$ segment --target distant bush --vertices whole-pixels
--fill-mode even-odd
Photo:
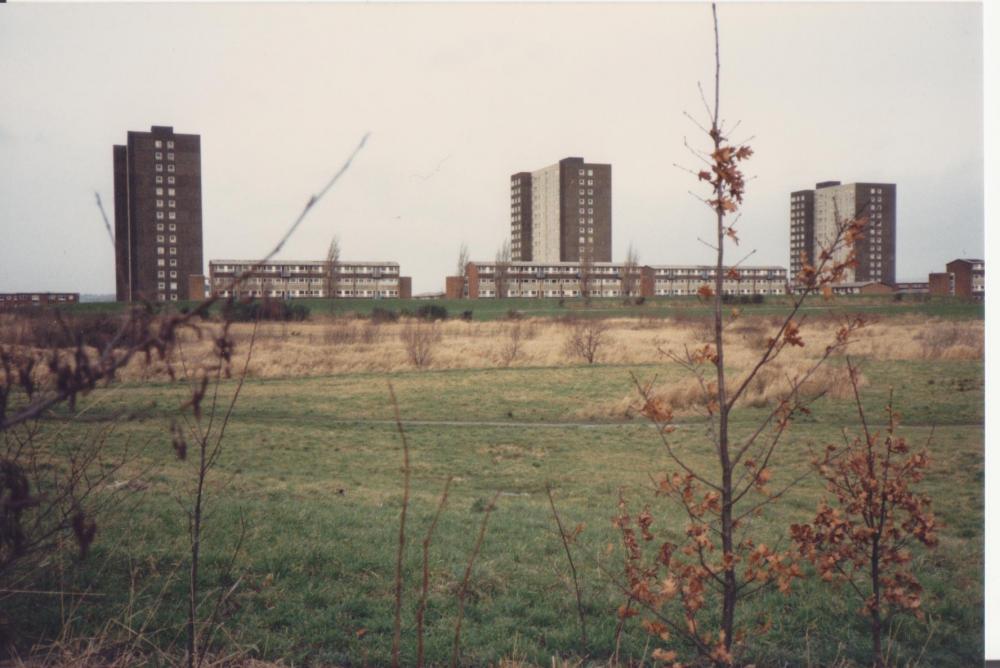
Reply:
[[[381,307],[374,307],[371,312],[370,318],[373,323],[377,324],[395,322],[399,319],[399,314],[392,310]]]
[[[523,318],[524,314],[520,310],[514,309],[508,309],[505,317],[509,320],[519,320]]]
[[[448,313],[445,307],[435,304],[426,304],[419,307],[416,312],[416,317],[429,321],[444,320],[448,319]]]
[[[465,310],[467,311],[463,311],[461,315],[461,319],[468,322],[468,321],[472,321],[473,317],[473,311],[471,310]]]
[[[722,294],[722,302],[725,304],[763,304],[765,300],[763,294],[745,295]]]
[[[266,299],[262,301],[255,300],[227,302],[223,307],[223,318],[235,322],[251,322],[259,320],[266,321],[303,321],[309,319],[310,309],[303,304],[292,304],[286,301]]]

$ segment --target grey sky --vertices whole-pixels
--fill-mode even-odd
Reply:
[[[0,10],[0,291],[38,289],[109,293],[114,289],[113,252],[92,198],[95,188],[110,206],[113,194],[111,148],[131,131],[162,125],[202,135],[205,258],[252,258],[262,255],[369,129],[373,135],[354,167],[311,215],[281,257],[320,260],[332,234],[340,235],[344,259],[396,259],[418,292],[441,289],[464,239],[475,258],[489,259],[509,231],[509,175],[573,155],[613,165],[613,257],[621,260],[630,241],[638,246],[643,263],[709,263],[712,252],[696,240],[712,226],[708,210],[687,193],[698,185],[672,163],[698,167],[682,141],[702,139],[683,111],[704,118],[696,83],[711,81],[711,17],[708,5],[170,5],[11,5]],[[897,279],[923,280],[954,257],[983,255],[983,127],[981,6],[950,4],[746,4],[721,6],[724,117],[743,121],[734,138],[755,137],[738,254],[756,249],[752,264],[788,264],[788,193],[825,179],[898,183]]]

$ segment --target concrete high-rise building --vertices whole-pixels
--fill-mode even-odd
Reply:
[[[150,132],[128,132],[126,145],[114,145],[113,152],[115,203],[116,291],[118,301],[173,301],[202,298],[203,294],[191,294],[192,276],[203,276],[202,204],[200,166],[200,135],[175,134],[172,127],[153,125]]]
[[[587,163],[580,157],[567,157],[553,165],[531,172],[520,172],[511,176],[511,252],[513,261],[556,262],[577,262],[585,259],[595,262],[611,262],[611,164]]]
[[[793,286],[804,261],[816,267],[823,248],[829,247],[836,235],[838,224],[858,215],[868,219],[863,236],[855,244],[857,267],[848,270],[840,282],[879,282],[891,285],[895,284],[896,270],[896,184],[874,183],[841,184],[838,180],[817,183],[815,190],[801,190],[790,193],[790,280]],[[832,261],[841,261],[846,258],[847,249],[842,247],[835,255]]]

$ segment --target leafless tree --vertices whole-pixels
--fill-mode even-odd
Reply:
[[[505,240],[501,245],[496,254],[494,265],[494,274],[495,296],[499,299],[507,296],[507,291],[511,260],[511,248],[509,240]]]
[[[423,324],[410,322],[405,325],[400,333],[400,338],[404,346],[409,360],[416,368],[421,369],[427,367],[431,363],[434,349],[441,339],[440,331],[433,323]]]
[[[628,249],[622,271],[621,283],[622,287],[622,295],[627,298],[631,298],[638,295],[640,289],[639,278],[640,263],[638,251],[632,243],[629,243]]]
[[[469,249],[467,243],[463,241],[460,245],[457,262],[456,271],[455,275],[465,277],[467,269],[467,266],[470,260]]]
[[[506,368],[510,366],[518,357],[522,352],[524,333],[521,320],[515,320],[507,330],[507,337],[500,347],[497,360],[499,365]]]
[[[336,291],[338,286],[337,273],[339,266],[341,251],[339,239],[337,235],[333,235],[327,253],[324,267],[326,276],[325,285],[325,292],[328,299],[333,300],[336,296]]]
[[[584,318],[572,323],[570,333],[565,344],[565,353],[572,358],[581,358],[589,364],[594,364],[597,360],[600,349],[608,342],[607,332],[609,327],[603,319],[593,318]]]

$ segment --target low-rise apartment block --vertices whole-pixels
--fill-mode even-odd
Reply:
[[[946,272],[929,274],[929,291],[931,295],[946,296],[955,296],[982,299],[985,294],[985,264],[982,259],[960,258],[946,264]]]
[[[36,292],[32,293],[0,293],[0,311],[45,306],[59,306],[69,304],[75,304],[79,302],[79,293],[61,293]]]
[[[496,262],[469,262],[460,293],[468,298],[513,297],[537,298],[655,296],[696,295],[703,285],[715,285],[715,267],[678,265],[628,266],[624,263],[596,262],[583,265],[576,262],[541,263],[525,262],[502,263],[498,266]],[[782,295],[787,291],[787,272],[783,267],[742,267],[732,272],[727,268],[722,293],[734,295]],[[448,296],[459,296],[459,277],[447,277]]]
[[[400,275],[399,264],[395,262],[375,261],[339,261],[333,264],[323,261],[308,261],[296,260],[263,262],[247,260],[211,260],[209,264],[211,294],[222,297],[295,299],[300,298],[411,298],[411,278]]]

